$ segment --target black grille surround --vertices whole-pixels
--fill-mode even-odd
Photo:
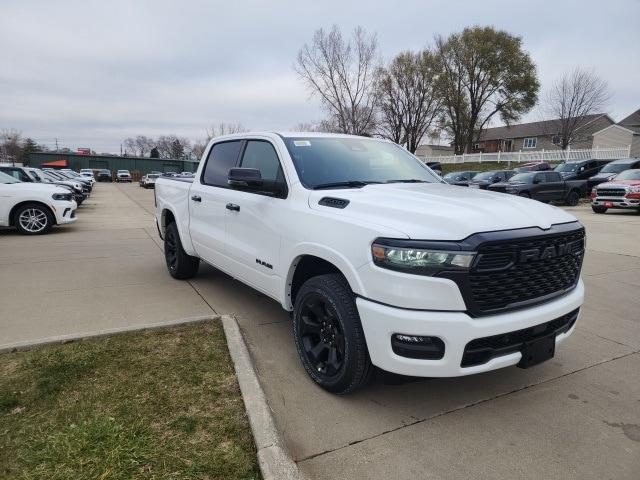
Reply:
[[[453,280],[458,286],[464,299],[468,313],[474,317],[498,314],[543,303],[566,293],[576,286],[580,275],[584,254],[585,230],[578,221],[565,224],[558,224],[545,231],[539,227],[474,234],[460,243],[461,250],[477,251],[478,254],[469,272],[451,271],[441,271],[436,276]]]
[[[461,367],[470,367],[484,364],[494,358],[516,352],[521,351],[524,343],[533,340],[552,334],[557,335],[569,331],[575,323],[580,309],[576,309],[560,317],[545,323],[524,329],[497,335],[475,339],[466,344],[461,363]]]

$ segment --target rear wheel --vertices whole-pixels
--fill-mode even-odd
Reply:
[[[167,267],[171,276],[176,279],[188,279],[194,277],[197,273],[199,266],[199,259],[188,255],[183,249],[176,224],[173,222],[166,226],[164,242],[164,250]]]
[[[592,209],[594,213],[600,214],[604,214],[607,210],[607,208],[602,206],[593,206],[592,204]]]
[[[574,206],[578,205],[580,198],[580,194],[576,191],[574,190],[569,192],[565,201],[567,206]]]
[[[311,278],[304,283],[297,294],[293,316],[293,327],[296,346],[299,356],[306,371],[313,381],[327,391],[338,394],[346,394],[363,387],[369,382],[373,371],[373,367],[368,352],[364,334],[352,291],[343,276],[339,274],[327,274]]]
[[[55,221],[53,215],[49,209],[37,203],[31,203],[20,206],[14,213],[14,225],[19,232],[26,235],[38,235],[48,233],[51,229]]]

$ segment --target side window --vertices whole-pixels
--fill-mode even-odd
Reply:
[[[544,174],[539,173],[535,175],[534,180],[535,182],[540,183],[545,183],[546,179]]]
[[[549,182],[558,182],[561,180],[560,175],[558,172],[546,172],[546,181]]]
[[[263,180],[273,182],[282,177],[279,160],[276,152],[273,146],[268,141],[250,140],[247,143],[240,166],[243,168],[252,168],[260,170]]]
[[[231,168],[235,167],[242,143],[242,140],[217,143],[213,146],[208,156],[202,178],[202,183],[209,185],[223,187],[227,187],[228,172]]]

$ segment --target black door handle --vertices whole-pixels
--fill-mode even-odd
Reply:
[[[197,195],[193,195],[191,198],[192,200],[197,202],[201,202],[201,197]]]
[[[226,203],[226,209],[239,212],[240,210],[240,206],[232,203],[228,203],[227,205]]]

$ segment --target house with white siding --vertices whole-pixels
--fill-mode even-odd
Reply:
[[[596,132],[593,135],[593,146],[599,148],[611,148],[630,147],[630,157],[635,157],[640,158],[640,109],[619,122]]]

